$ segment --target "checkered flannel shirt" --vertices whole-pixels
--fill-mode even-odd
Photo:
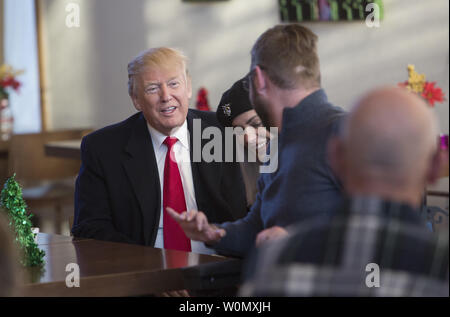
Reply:
[[[270,243],[256,251],[247,265],[246,274],[247,278],[240,292],[241,296],[449,296],[449,258],[448,231],[442,234],[433,233],[427,227],[425,222],[419,215],[419,211],[406,205],[383,201],[376,198],[358,197],[347,202],[346,206],[330,220],[316,219],[298,225],[289,229],[290,235],[285,239]]]

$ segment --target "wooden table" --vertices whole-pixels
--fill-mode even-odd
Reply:
[[[55,141],[46,143],[44,147],[46,155],[51,156],[59,157],[76,159],[80,159],[80,151],[81,139],[76,139],[74,140]]]
[[[29,268],[25,270],[28,281],[24,287],[24,296],[135,296],[157,294],[170,290],[188,289],[195,291],[202,291],[215,290],[238,283],[242,264],[240,260],[218,256],[206,255],[127,244],[102,241],[90,239],[73,239],[72,237],[39,233],[37,239],[39,247],[46,252],[45,265],[42,271],[37,268]],[[66,287],[66,277],[74,270],[66,272],[66,266],[71,263],[78,263],[80,275],[80,287]]]

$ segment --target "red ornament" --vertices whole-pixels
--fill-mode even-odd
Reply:
[[[424,86],[424,89],[422,93],[422,97],[423,97],[427,100],[431,107],[433,107],[435,102],[440,102],[441,104],[444,100],[444,96],[442,91],[441,88],[435,87],[436,82],[426,82]]]
[[[17,91],[19,88],[21,84],[16,80],[12,77],[7,77],[1,80],[0,81],[0,86],[4,88],[11,87],[15,90]]]
[[[197,97],[196,108],[199,110],[206,111],[210,111],[210,109],[207,97],[208,94],[207,90],[203,87],[201,87],[198,92]]]

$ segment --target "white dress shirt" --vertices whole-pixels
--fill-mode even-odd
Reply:
[[[172,131],[171,137],[175,137],[179,140],[173,145],[173,149],[180,174],[186,203],[187,210],[198,210],[195,195],[192,172],[190,160],[190,152],[189,133],[187,127],[187,121],[185,120],[182,126],[181,126],[174,131]],[[161,202],[159,228],[154,246],[158,248],[164,248],[163,225],[163,193],[164,171],[165,160],[167,151],[167,146],[163,143],[167,136],[156,130],[147,122],[148,129],[152,139],[153,147],[158,168],[161,194]],[[216,252],[212,249],[206,247],[203,242],[191,240],[191,248],[192,252],[207,254],[212,254]]]

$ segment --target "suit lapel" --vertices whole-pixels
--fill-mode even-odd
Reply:
[[[146,245],[152,244],[156,236],[158,223],[159,223],[161,197],[158,170],[151,140],[146,123],[146,121],[142,114],[141,114],[133,130],[125,150],[129,155],[123,162],[124,167],[140,205],[143,219],[143,230]]]

